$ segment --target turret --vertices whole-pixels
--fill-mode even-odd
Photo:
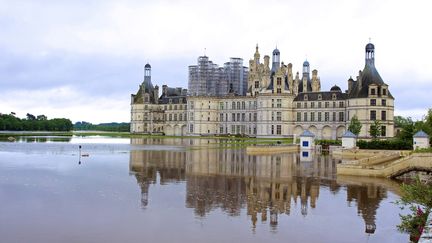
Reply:
[[[271,71],[273,72],[277,72],[280,67],[280,52],[277,48],[276,46],[276,49],[273,50],[272,64],[272,68]]]
[[[256,51],[254,55],[254,61],[256,65],[258,65],[260,61],[260,55],[258,49],[259,49],[258,47],[258,43],[256,46]]]
[[[365,49],[365,57],[366,65],[369,65],[374,66],[374,46],[373,44],[369,42],[366,46]]]

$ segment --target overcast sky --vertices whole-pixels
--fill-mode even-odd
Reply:
[[[221,65],[232,57],[242,57],[246,66],[255,51],[255,44],[259,44],[261,56],[270,55],[276,44],[281,53],[281,61],[293,64],[294,71],[301,71],[302,62],[307,58],[312,68],[318,70],[323,90],[328,90],[334,83],[347,90],[347,79],[351,76],[355,77],[364,66],[364,48],[370,37],[375,46],[375,65],[394,96],[396,114],[420,119],[432,105],[432,63],[431,1],[382,0],[326,1],[305,0],[301,1],[274,0],[260,1],[194,1],[125,1],[103,0],[74,1],[0,0],[0,113],[16,112],[22,118],[28,112],[35,115],[46,114],[49,118],[66,117],[74,121],[88,121],[93,123],[130,120],[130,94],[135,93],[143,79],[143,67],[148,61],[152,66],[152,84],[187,87],[187,67],[196,63],[197,56],[206,53],[214,62]]]

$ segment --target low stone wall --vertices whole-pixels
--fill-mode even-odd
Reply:
[[[299,150],[299,145],[272,145],[274,146],[267,145],[263,145],[261,146],[248,146],[246,149],[247,154],[253,155],[264,154],[287,153],[292,152],[298,152]]]
[[[409,171],[416,170],[432,171],[432,153],[415,153],[408,156],[399,159],[392,162],[380,165],[381,164],[367,165],[361,164],[357,161],[353,161],[349,163],[337,164],[337,174],[340,175],[370,176],[375,177],[395,177]],[[382,156],[386,156],[384,153]]]

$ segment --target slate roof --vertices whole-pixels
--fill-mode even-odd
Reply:
[[[315,135],[308,130],[304,130],[302,134],[301,133],[300,137],[315,137]]]
[[[415,133],[413,137],[416,138],[430,138],[428,137],[430,136],[423,131],[422,130],[418,131],[416,134]]]
[[[385,84],[383,80],[376,69],[373,63],[367,62],[362,72],[360,77],[360,81],[356,81],[353,83],[353,87],[349,95],[349,98],[364,98],[368,97],[369,87],[367,87],[371,84],[374,84],[380,86]],[[388,97],[393,98],[393,97],[389,91],[387,89],[387,93]],[[359,82],[361,82],[362,83],[361,88],[359,86]]]
[[[344,138],[357,138],[357,136],[350,131],[348,130],[341,136]]]
[[[325,101],[329,101],[333,100],[332,98],[333,94],[336,94],[336,100],[344,100],[348,98],[348,94],[340,92],[341,91],[323,91],[319,92],[312,92],[300,93],[295,97],[294,101],[305,101],[303,96],[307,95],[308,97],[307,101],[318,101],[318,96],[321,95],[321,100]]]

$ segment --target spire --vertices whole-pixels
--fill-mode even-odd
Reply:
[[[254,55],[254,59],[256,64],[259,64],[260,58],[258,43],[256,45],[256,51]]]

